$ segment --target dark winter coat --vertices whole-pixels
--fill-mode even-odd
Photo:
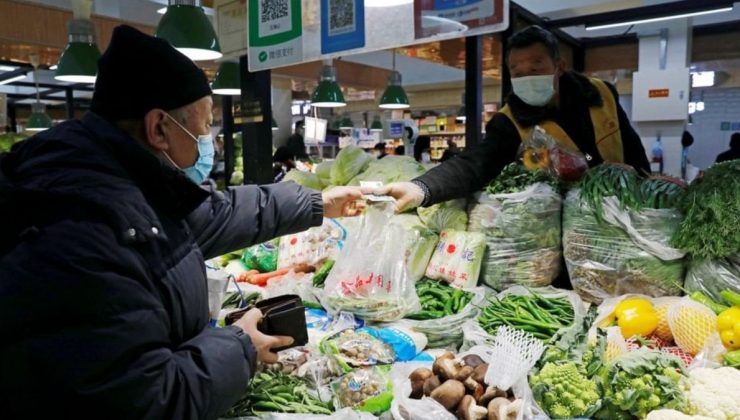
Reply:
[[[237,328],[210,329],[204,259],[321,223],[323,208],[320,194],[291,183],[262,187],[252,186],[236,187],[222,193],[196,186],[180,172],[169,167],[121,131],[90,112],[82,120],[65,122],[18,145],[0,160],[0,169],[15,191],[0,193],[0,203],[4,203],[0,243],[7,245],[0,262],[0,418],[33,418],[40,415],[60,415],[66,418],[209,419],[224,413],[243,393],[255,366],[255,351],[248,337]]]
[[[468,148],[458,156],[434,168],[417,179],[425,184],[429,190],[429,198],[423,204],[427,205],[465,196],[481,189],[495,178],[507,164],[515,161],[521,141],[519,133],[510,119],[499,112],[487,123],[485,139],[475,147]],[[571,72],[566,72],[559,80],[560,105],[557,109],[529,106],[513,94],[509,96],[508,103],[515,118],[525,127],[530,127],[542,121],[551,120],[559,124],[582,152],[593,157],[589,164],[593,166],[603,162],[595,143],[593,126],[589,112],[589,106],[599,106],[603,101],[597,89],[584,76]],[[642,171],[650,172],[650,167],[640,138],[631,126],[628,118],[619,104],[616,90],[609,85],[617,102],[619,126],[621,133],[625,163],[629,164]]]

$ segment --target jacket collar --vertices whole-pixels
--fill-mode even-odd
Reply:
[[[559,98],[560,102],[559,107],[562,110],[572,110],[581,107],[585,104],[589,107],[602,105],[603,101],[596,87],[584,76],[578,73],[571,71],[566,71],[559,79]],[[554,109],[546,107],[537,107],[529,105],[524,102],[512,92],[507,98],[507,103],[517,121],[524,127],[530,127],[543,121],[553,119],[558,111]]]

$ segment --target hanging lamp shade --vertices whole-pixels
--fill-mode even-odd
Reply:
[[[377,114],[374,118],[370,127],[370,131],[373,132],[379,132],[383,131],[383,126],[379,116]]]
[[[174,47],[194,61],[219,59],[222,55],[219,42],[214,29],[204,11],[199,5],[197,0],[169,0],[168,6],[157,27],[156,36],[170,42]]]
[[[353,123],[351,119],[347,116],[346,116],[341,119],[339,128],[343,130],[348,130],[353,128]]]
[[[273,117],[271,120],[271,125],[272,131],[276,131],[280,128],[279,127],[275,119]]]
[[[222,62],[219,66],[218,70],[214,78],[211,88],[214,94],[223,95],[241,95],[241,83],[239,71],[239,64],[235,62]]]
[[[101,54],[95,42],[94,33],[95,33],[93,23],[86,19],[74,19],[68,22],[68,27],[69,41],[63,52],[57,65],[54,77],[57,80],[76,83],[87,83],[91,84],[95,83],[97,71],[97,62]]]
[[[385,109],[402,109],[409,108],[409,101],[404,89],[401,86],[402,81],[401,74],[394,70],[389,77],[389,83],[380,100],[379,107]]]
[[[35,132],[43,131],[52,127],[52,121],[48,114],[45,111],[45,104],[38,102],[33,104],[32,105],[32,112],[30,116],[27,124],[26,131]]]
[[[321,77],[318,85],[314,91],[311,100],[314,107],[340,107],[347,106],[340,87],[336,81],[336,69],[330,64],[325,64],[322,68]]]

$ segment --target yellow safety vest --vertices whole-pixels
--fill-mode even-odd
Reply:
[[[597,149],[604,161],[624,163],[624,159],[621,135],[619,124],[616,100],[606,84],[601,79],[590,78],[590,82],[596,87],[602,98],[602,105],[589,107],[590,115],[595,136]],[[560,146],[571,151],[579,151],[578,147],[563,129],[555,121],[547,120],[537,124],[558,141]],[[513,115],[507,104],[499,111],[512,121],[520,135],[522,141],[527,138],[534,127],[522,127]]]

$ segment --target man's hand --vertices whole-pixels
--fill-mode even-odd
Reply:
[[[365,203],[361,201],[363,194],[371,193],[371,190],[358,187],[336,187],[322,193],[324,208],[324,214],[326,218],[349,217],[359,215],[365,207]]]
[[[424,200],[424,192],[419,186],[411,182],[398,182],[396,183],[391,183],[382,187],[372,191],[373,194],[380,195],[388,195],[396,199],[396,204],[395,209],[397,213],[400,213],[420,206]]]
[[[258,324],[263,315],[261,311],[255,308],[248,311],[238,320],[233,325],[237,326],[243,330],[250,338],[257,352],[257,360],[264,363],[271,364],[278,362],[278,356],[271,349],[278,348],[291,345],[294,341],[292,337],[284,336],[269,336],[262,333],[257,329]]]

